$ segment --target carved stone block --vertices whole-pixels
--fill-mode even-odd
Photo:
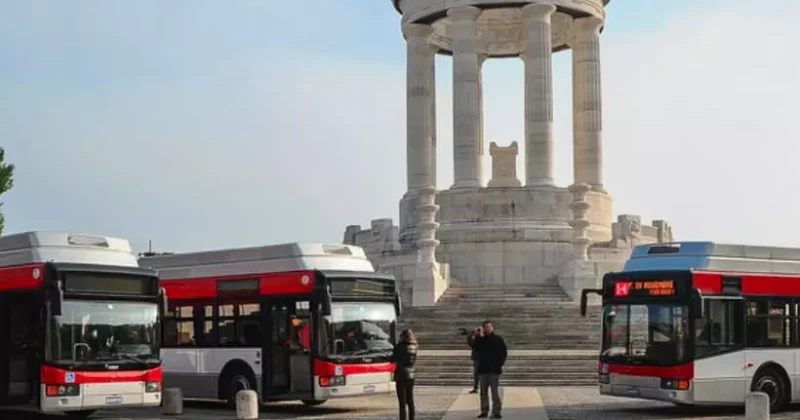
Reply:
[[[516,173],[517,168],[516,163],[518,152],[518,145],[516,141],[509,146],[505,147],[498,146],[495,142],[491,142],[490,147],[490,153],[492,161],[492,178],[488,183],[488,187],[519,187],[521,184]]]

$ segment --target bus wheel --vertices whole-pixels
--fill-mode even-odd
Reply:
[[[227,381],[227,395],[226,402],[231,407],[236,407],[236,396],[238,392],[244,390],[255,389],[253,385],[255,381],[251,381],[246,374],[237,372],[229,377]]]
[[[778,372],[773,369],[765,369],[754,378],[751,389],[755,392],[762,392],[768,395],[770,404],[770,411],[775,412],[780,411],[784,406],[786,402],[786,395],[787,387],[782,376]]]
[[[323,404],[328,400],[302,400],[302,402],[305,406],[310,407],[311,407],[319,406]]]
[[[78,411],[74,411],[65,413],[67,419],[85,419],[89,417],[94,414],[97,410],[80,410]]]

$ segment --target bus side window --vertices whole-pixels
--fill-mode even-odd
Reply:
[[[164,338],[163,347],[182,347],[194,345],[194,330],[193,309],[191,305],[172,306],[172,310],[168,313],[163,322],[164,334]]]
[[[714,299],[705,301],[704,306],[705,318],[696,320],[695,328],[696,332],[696,344],[698,357],[719,353],[740,347],[743,343],[743,332],[741,326],[743,322],[743,302],[739,300],[720,300]]]
[[[789,346],[792,340],[790,316],[790,302],[779,299],[755,299],[747,302],[747,323],[746,321],[747,340],[746,345],[750,347],[782,347]]]

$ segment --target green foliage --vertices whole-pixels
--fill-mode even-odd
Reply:
[[[14,186],[13,177],[15,166],[12,164],[5,162],[5,150],[0,146],[0,195],[4,194]],[[4,215],[0,210],[0,234],[2,234],[4,227]],[[0,207],[2,206],[2,202],[0,202]]]

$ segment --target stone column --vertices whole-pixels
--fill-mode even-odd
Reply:
[[[454,140],[454,188],[476,188],[481,186],[482,172],[481,158],[482,154],[480,127],[481,127],[480,90],[480,58],[478,52],[477,26],[476,21],[482,11],[475,7],[458,7],[448,10],[447,14],[451,21],[453,60],[453,108]]]
[[[573,91],[573,139],[574,183],[588,183],[594,191],[604,191],[602,175],[602,104],[600,54],[600,30],[604,21],[594,16],[575,20],[571,29],[570,44],[572,51]]]
[[[435,51],[428,42],[433,29],[428,25],[411,24],[405,24],[402,29],[407,41],[407,190],[412,192],[427,186],[435,186],[435,125],[432,102],[435,102],[434,93],[434,81]]]
[[[554,5],[547,4],[532,4],[521,8],[525,21],[525,50],[522,55],[525,65],[525,151],[526,185],[553,185],[553,100],[551,19],[556,9]]]

